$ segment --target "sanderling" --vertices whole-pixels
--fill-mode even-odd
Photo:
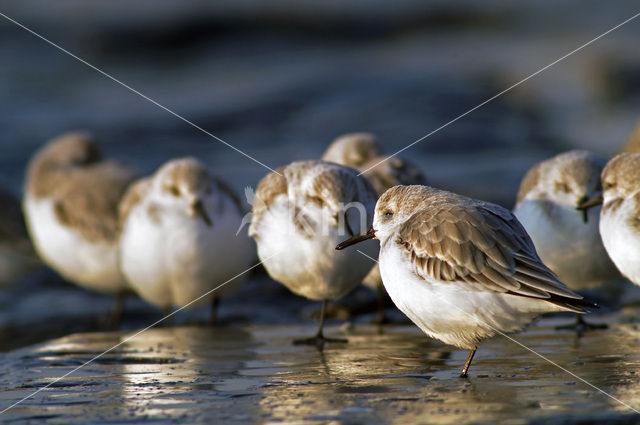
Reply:
[[[586,209],[602,204],[600,215],[600,233],[606,250],[620,272],[635,284],[640,286],[640,263],[637,258],[640,251],[640,154],[625,153],[616,156],[607,163],[601,175],[603,190],[602,194],[582,203],[582,208]]]
[[[395,157],[385,160],[380,144],[372,133],[348,133],[337,138],[332,142],[323,155],[321,159],[357,169],[371,182],[379,196],[391,187],[398,185],[427,185],[427,180],[423,173],[415,166],[401,158]],[[378,299],[378,322],[383,323],[385,319],[384,314],[385,295],[378,264],[375,264],[363,281],[364,285],[377,291]]]
[[[541,313],[555,311],[586,312],[582,307],[594,305],[568,289],[542,262],[536,253],[533,243],[522,226],[509,211],[497,205],[424,186],[397,186],[386,191],[377,202],[373,225],[365,235],[356,236],[338,245],[335,249],[341,249],[369,238],[377,238],[380,242],[380,269],[385,288],[398,308],[428,335],[444,342],[470,351],[460,376],[466,376],[479,342],[498,333],[519,331]]]
[[[133,170],[116,162],[103,160],[101,153],[89,134],[81,132],[65,133],[54,139],[35,153],[29,162],[23,206],[28,228],[36,249],[42,259],[65,278],[83,287],[105,293],[119,294],[118,303],[114,317],[116,321],[121,312],[124,294],[129,288],[119,269],[117,255],[118,227],[118,204],[127,187],[134,177]]]
[[[587,151],[573,150],[559,155],[539,163],[529,170],[522,181],[513,213],[526,229],[531,238],[542,261],[572,290],[578,290],[594,286],[619,277],[619,273],[607,254],[599,233],[599,207],[589,211],[581,211],[577,208],[586,200],[602,194],[600,175],[606,163],[605,159]]]
[[[323,336],[323,323],[327,300],[340,298],[356,287],[371,269],[371,260],[352,249],[343,256],[336,253],[334,249],[336,243],[348,236],[364,233],[372,220],[376,194],[370,183],[353,169],[324,161],[298,161],[278,169],[276,173],[270,173],[260,181],[255,194],[252,211],[253,217],[248,233],[256,240],[259,255],[271,277],[297,294],[323,303],[319,329],[315,337],[295,342],[318,344],[332,340]],[[374,242],[360,248],[369,256],[377,257],[377,248]]]
[[[122,226],[120,241],[120,262],[123,273],[131,285],[143,299],[168,311],[173,306],[183,307],[205,294],[212,292],[189,306],[199,305],[208,302],[212,304],[211,321],[215,321],[217,304],[220,296],[235,289],[245,280],[241,277],[225,282],[245,270],[255,255],[252,241],[244,234],[236,236],[235,232],[243,217],[242,205],[227,185],[213,176],[204,164],[194,158],[184,158],[169,161],[158,169],[152,176],[139,180],[130,187],[120,204],[120,219]]]
[[[42,264],[38,259],[28,235],[25,224],[19,201],[14,195],[4,188],[0,188],[0,285],[9,284],[14,282],[35,269]]]

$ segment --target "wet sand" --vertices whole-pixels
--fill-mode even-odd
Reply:
[[[610,323],[610,330],[589,332],[579,339],[573,332],[554,330],[555,325],[571,322],[571,316],[548,317],[513,338],[620,400],[616,401],[504,337],[496,337],[479,348],[468,380],[457,377],[467,354],[426,338],[414,326],[388,326],[381,335],[373,325],[358,325],[346,333],[334,324],[327,333],[347,335],[349,344],[328,344],[324,350],[291,345],[292,338],[313,334],[314,324],[297,326],[203,327],[154,328],[132,339],[5,413],[5,423],[45,420],[49,423],[128,423],[145,419],[157,423],[209,423],[384,424],[388,423],[481,424],[554,424],[639,423],[640,417],[621,403],[640,409],[639,354],[640,330],[636,323],[624,323],[637,316],[640,309],[626,309],[614,315],[596,318]],[[75,334],[2,355],[1,404],[6,407],[133,335],[125,332]]]

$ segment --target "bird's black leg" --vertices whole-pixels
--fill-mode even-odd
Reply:
[[[377,288],[377,292],[378,314],[375,323],[382,325],[388,323],[384,310],[385,310],[386,299],[386,295],[385,290],[381,283]],[[381,329],[378,330],[381,331]]]
[[[112,330],[118,327],[121,321],[123,315],[124,309],[125,301],[128,295],[127,291],[123,291],[117,292],[115,306],[113,311],[109,314],[104,322],[103,322],[106,329]]]
[[[467,378],[468,376],[468,371],[472,361],[475,353],[477,349],[477,347],[473,348],[475,349],[470,350],[469,354],[460,375],[461,378]]]
[[[323,335],[323,329],[325,320],[326,310],[327,305],[328,301],[323,299],[322,304],[320,322],[317,334],[314,337],[294,340],[294,345],[315,345],[319,348],[323,347],[324,343],[329,342],[347,343],[349,341],[347,339],[335,338],[328,338]]]
[[[168,305],[164,307],[163,312],[164,316],[164,320],[162,324],[162,326],[167,327],[172,327],[174,324],[173,320],[171,305]]]
[[[573,324],[558,326],[555,328],[558,330],[573,330],[580,336],[586,332],[591,330],[606,329],[608,328],[608,325],[604,323],[592,323],[586,322],[583,318],[581,314],[576,314],[576,320]]]
[[[218,308],[220,302],[220,298],[214,294],[212,298],[211,307],[210,326],[215,326],[217,322]]]

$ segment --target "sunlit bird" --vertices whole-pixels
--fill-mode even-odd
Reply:
[[[45,263],[72,282],[89,289],[109,294],[119,294],[118,303],[112,320],[117,321],[123,306],[124,295],[129,288],[119,268],[117,256],[118,226],[118,204],[127,187],[134,177],[132,169],[117,162],[104,160],[99,149],[89,134],[82,132],[65,133],[51,141],[34,154],[28,167],[23,207],[29,232],[38,253]]]
[[[243,213],[240,201],[226,184],[213,176],[204,164],[194,158],[171,160],[159,168],[153,176],[136,181],[127,192],[120,206],[120,217],[122,224],[122,232],[120,240],[120,261],[123,273],[132,286],[143,299],[169,312],[172,306],[197,306],[208,302],[212,304],[211,321],[215,323],[219,298],[236,289],[245,280],[244,276],[233,278],[245,271],[255,254],[253,243],[245,234],[235,234],[241,222]],[[196,302],[192,302],[206,294]]]
[[[536,253],[533,243],[517,219],[507,210],[497,205],[424,186],[396,186],[386,191],[377,202],[373,225],[364,236],[358,235],[338,245],[335,249],[341,249],[373,237],[380,241],[380,269],[385,288],[398,308],[429,336],[470,352],[460,376],[466,377],[478,343],[497,334],[521,330],[539,314],[554,311],[569,311],[584,313],[584,307],[595,306],[571,291],[545,266]]]
[[[607,161],[595,154],[585,151],[574,150],[561,154],[537,164],[528,172],[522,181],[513,213],[526,229],[532,240],[542,261],[573,291],[594,286],[619,277],[619,273],[607,254],[599,233],[599,223],[600,207],[585,211],[579,210],[579,206],[586,200],[602,194],[600,175]]]
[[[296,342],[322,345],[326,341],[345,341],[323,337],[323,327],[327,301],[344,296],[358,285],[371,269],[371,260],[352,249],[342,255],[336,255],[334,248],[339,241],[350,235],[356,235],[365,232],[372,220],[376,194],[368,181],[351,168],[323,161],[301,161],[292,163],[269,174],[260,181],[253,200],[252,219],[248,234],[256,240],[259,256],[270,276],[298,295],[323,302],[319,329],[315,337]],[[374,242],[360,247],[367,255],[375,257],[377,249]]]
[[[608,162],[603,171],[601,176],[603,191],[601,195],[585,201],[580,205],[584,210],[601,205],[599,230],[606,250],[620,272],[635,284],[640,285],[640,224],[640,154],[625,153],[616,156]]]
[[[329,146],[321,159],[357,169],[371,182],[379,196],[391,187],[398,185],[427,185],[427,180],[424,174],[415,166],[402,158],[396,156],[389,158],[384,156],[380,144],[372,133],[349,133],[336,138]],[[384,322],[384,313],[385,295],[378,264],[374,264],[372,269],[362,282],[367,286],[377,291],[378,299],[378,322]]]

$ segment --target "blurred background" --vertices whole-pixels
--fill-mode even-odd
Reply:
[[[232,2],[172,1],[113,2],[4,0],[1,12],[273,168],[294,160],[319,158],[331,140],[345,132],[364,131],[375,133],[388,153],[397,151],[639,12],[637,1],[525,1],[519,2],[455,0],[444,2],[408,0],[329,1],[237,0]],[[636,19],[402,153],[425,171],[432,185],[513,207],[520,179],[533,163],[570,148],[586,148],[610,157],[625,143],[640,116],[640,21]],[[148,174],[169,158],[191,155],[199,157],[237,190],[255,185],[268,171],[217,141],[0,16],[0,128],[0,183],[19,196],[28,159],[37,148],[53,137],[68,130],[85,129],[95,133],[107,155],[126,161]],[[0,325],[6,349],[55,334],[92,328],[80,319],[110,308],[112,300],[59,282],[49,275],[7,289],[0,294]],[[290,316],[279,310],[270,317],[257,313],[246,297],[235,305],[223,303],[222,312],[246,313],[250,320],[277,321],[296,316],[303,301],[291,296]],[[42,325],[25,340],[21,329],[36,322]],[[150,309],[141,303],[133,311]],[[273,291],[287,291],[274,284]]]
[[[402,1],[256,1],[210,2],[183,0],[88,2],[77,0],[47,2],[4,0],[3,13],[273,168],[298,159],[318,158],[333,138],[348,131],[373,131],[391,154],[637,13],[636,1],[617,1],[614,5],[596,1],[527,1],[519,2],[455,0],[446,2]],[[532,163],[566,149],[585,148],[610,156],[625,142],[640,115],[640,22],[633,21],[403,153],[425,170],[434,185],[512,206],[520,179]],[[267,170],[3,18],[0,22],[0,93],[0,125],[3,129],[0,182],[19,192],[28,158],[42,143],[64,131],[81,128],[94,132],[109,155],[125,159],[149,173],[170,157],[198,155],[237,189],[257,183]]]

